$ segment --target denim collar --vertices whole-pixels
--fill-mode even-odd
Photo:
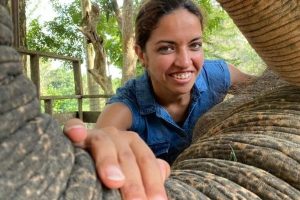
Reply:
[[[155,99],[154,94],[149,76],[147,72],[145,70],[145,72],[140,78],[136,79],[136,93],[137,101],[139,105],[140,109],[140,113],[141,115],[145,115],[150,114],[156,112],[156,107],[157,103]],[[207,90],[207,84],[205,81],[202,71],[204,71],[205,70],[201,70],[201,72],[197,78],[195,83],[192,89],[192,102],[197,101],[201,94],[203,92]]]

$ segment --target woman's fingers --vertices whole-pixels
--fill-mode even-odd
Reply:
[[[80,119],[72,119],[65,124],[64,131],[65,133],[76,145],[89,150],[95,162],[98,175],[103,183],[109,188],[120,188],[124,200],[138,199],[153,200],[168,199],[164,188],[164,181],[170,174],[170,167],[167,162],[156,158],[150,149],[136,133],[127,131],[121,131],[115,128],[107,128],[87,130]]]
[[[89,135],[86,142],[86,146],[91,153],[93,158],[95,161],[96,169],[99,176],[103,183],[109,188],[119,188],[123,186],[125,181],[125,177],[119,163],[118,156],[118,148],[115,143],[111,138],[111,134],[107,134],[102,130],[95,129],[90,131]]]
[[[104,128],[91,134],[92,137],[87,139],[89,141],[87,144],[95,160],[98,173],[103,183],[110,188],[120,188],[123,199],[127,200],[136,199],[154,200],[167,199],[166,193],[164,187],[164,180],[169,174],[169,166],[165,161],[157,160],[150,149],[136,133],[125,131],[120,131],[114,128]],[[101,132],[106,133],[110,134],[98,134]]]
[[[146,195],[149,200],[167,200],[167,196],[165,191],[164,184],[165,179],[168,175],[168,165],[162,161],[157,160],[151,150],[137,134],[133,133],[131,135],[131,140],[130,145],[133,152],[134,152],[137,165],[140,172],[140,175]],[[124,186],[125,187],[126,183]]]
[[[170,176],[171,170],[170,166],[166,161],[161,159],[157,159],[158,164],[160,168],[160,171],[162,176],[162,180],[164,183],[169,176]]]
[[[86,139],[88,135],[87,130],[84,124],[80,119],[75,118],[69,120],[65,123],[63,131],[64,133],[75,145],[83,147]]]
[[[129,145],[130,141],[128,138],[128,132],[122,132],[114,128],[104,128],[100,130],[98,129],[90,130],[88,136],[86,140],[86,147],[91,153],[94,159],[96,164],[96,168],[102,182],[109,188],[120,188],[124,200],[138,199],[145,200],[147,199],[139,167],[136,161],[136,156]],[[139,150],[143,151],[144,146]]]
[[[119,152],[119,160],[125,176],[126,177],[126,181],[122,187],[120,188],[121,190],[122,195],[123,199],[127,200],[136,199],[140,199],[142,200],[147,199],[144,187],[142,178],[141,176],[140,169],[136,161],[136,159],[134,153],[130,148],[129,145],[124,150]]]

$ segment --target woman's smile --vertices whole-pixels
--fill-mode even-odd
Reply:
[[[170,73],[169,76],[171,79],[170,79],[174,86],[174,87],[179,86],[183,86],[193,84],[194,82],[195,73],[191,71],[186,71],[182,72],[178,72]]]
[[[179,73],[173,73],[169,75],[173,77],[176,79],[184,80],[188,79],[192,76],[192,72],[183,72]]]

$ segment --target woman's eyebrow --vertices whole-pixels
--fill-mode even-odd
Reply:
[[[174,41],[166,40],[160,40],[155,43],[156,45],[162,43],[176,44],[175,43]]]
[[[176,44],[176,42],[169,40],[160,40],[155,43],[156,45],[161,43]],[[198,40],[202,40],[204,38],[201,36],[194,38],[189,42],[193,42]]]
[[[200,36],[198,37],[197,37],[191,40],[190,42],[193,42],[198,40],[202,40],[203,38],[204,37]]]

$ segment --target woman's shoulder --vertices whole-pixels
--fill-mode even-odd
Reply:
[[[209,60],[204,60],[203,68],[206,70],[216,70],[221,69],[225,70],[223,69],[228,69],[228,66],[226,62],[224,61],[226,60],[218,59],[207,59]]]
[[[128,80],[121,86],[116,89],[116,92],[114,96],[112,97],[123,95],[129,95],[127,94],[135,95],[136,91],[139,87],[140,84],[138,84],[143,82],[142,80],[144,75],[136,77],[135,77]]]
[[[120,87],[116,90],[116,94],[111,98],[110,97],[109,103],[114,102],[131,102],[131,104],[137,104],[142,100],[140,100],[144,95],[145,97],[145,92],[148,87],[147,74],[143,73],[142,75],[135,78],[129,80],[121,87]]]
[[[135,90],[139,88],[145,84],[147,83],[148,79],[147,73],[143,73],[143,74],[128,80],[128,81],[124,82],[126,83],[121,87],[117,89],[119,90],[120,89],[128,89]]]
[[[197,82],[199,82],[203,85],[204,84],[211,89],[220,88],[222,88],[222,90],[226,90],[229,88],[230,84],[230,74],[229,69],[227,63],[223,60],[220,59],[216,60],[205,60],[199,76]]]
[[[218,76],[223,75],[230,72],[229,71],[228,64],[223,60],[219,59],[217,60],[205,60],[200,74],[203,75],[205,75],[209,77],[212,76]]]

